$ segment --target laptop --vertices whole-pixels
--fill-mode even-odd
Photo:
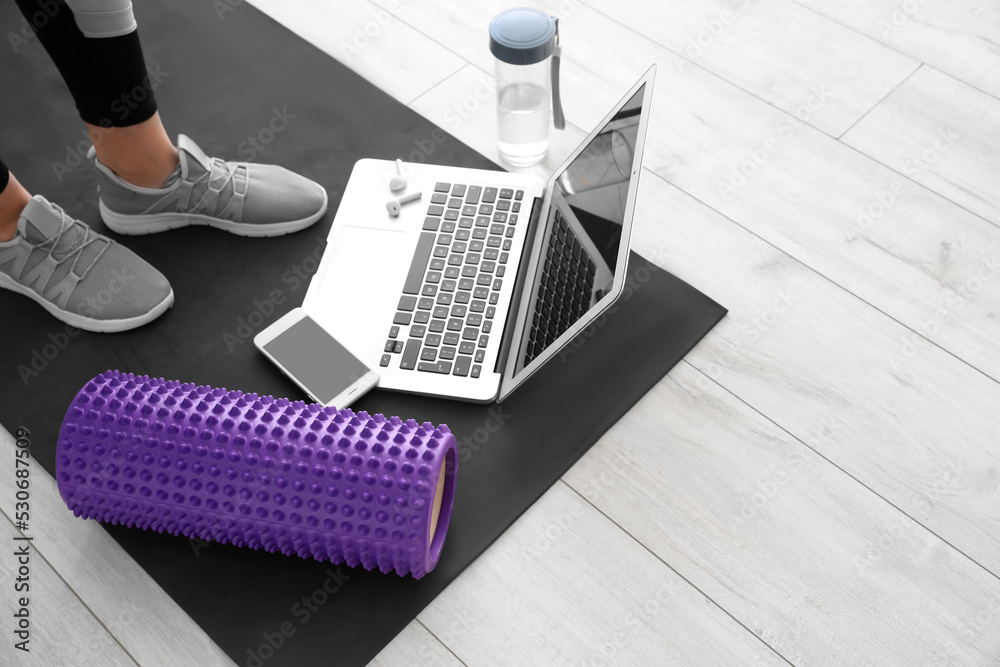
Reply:
[[[351,351],[379,373],[379,388],[479,402],[503,400],[619,298],[625,284],[632,223],[656,65],[650,68],[546,182],[535,175],[409,163],[406,193],[422,192],[421,199],[400,206],[398,218],[387,214],[388,182],[397,169],[392,161],[363,159],[356,163],[334,220],[322,259],[301,307]]]

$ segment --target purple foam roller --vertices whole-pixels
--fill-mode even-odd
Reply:
[[[64,418],[57,446],[57,481],[63,500],[78,517],[329,561],[420,578],[436,566],[449,525],[457,473],[457,444],[448,427],[296,401],[110,371],[91,379],[75,397]]]

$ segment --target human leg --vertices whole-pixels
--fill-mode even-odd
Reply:
[[[147,67],[129,0],[106,0],[100,3],[72,0],[17,0],[18,6],[27,19],[34,23],[37,36],[63,77],[95,147],[97,159],[129,183],[142,187],[160,187],[178,166],[178,153],[165,130],[158,113],[154,92],[158,80]]]
[[[144,188],[160,188],[178,168],[179,156],[178,151],[168,136],[160,118],[156,111],[150,118],[133,125],[117,127],[102,127],[86,122],[86,127],[95,148],[96,159],[127,183]]]
[[[96,3],[76,0],[17,0],[26,16],[56,2],[61,10],[39,30],[39,37],[65,79],[94,144],[92,156],[99,171],[102,218],[111,229],[122,234],[145,234],[192,224],[208,225],[246,236],[272,236],[293,232],[313,224],[325,213],[328,199],[325,189],[306,178],[277,166],[230,162],[207,156],[192,140],[181,137],[176,148],[170,140],[158,115],[153,92],[158,77],[147,70],[129,0],[102,0],[99,11],[92,11]]]
[[[32,197],[0,161],[0,286],[33,299],[51,314],[72,326],[95,331],[124,331],[155,319],[172,305],[174,296],[166,277],[131,251],[91,228],[40,196]],[[161,184],[177,165],[177,152],[166,139],[170,152],[162,151],[165,137],[147,79],[141,84],[145,71],[137,36],[129,32],[130,11],[116,14],[112,21],[125,24],[121,30],[106,31],[108,20],[98,20],[87,9],[96,5],[86,2],[81,17],[75,17],[64,2],[17,0],[66,81],[93,139],[101,139],[113,163],[116,151],[122,155],[147,154],[146,171],[154,162],[147,157],[156,149],[170,162],[156,184]],[[81,27],[103,31],[100,39],[86,39]],[[141,146],[125,151],[118,131]],[[101,15],[107,14],[117,0],[103,1]]]
[[[10,241],[15,235],[20,214],[30,198],[30,194],[26,190],[9,171],[5,164],[0,159],[0,242]]]

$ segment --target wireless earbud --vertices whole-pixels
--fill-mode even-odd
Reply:
[[[401,197],[397,199],[391,199],[387,202],[386,207],[387,210],[392,217],[397,217],[400,213],[401,205],[418,200],[422,197],[422,192],[416,192]]]
[[[402,163],[402,159],[396,159],[396,175],[393,176],[389,184],[390,190],[394,192],[400,191],[406,188],[407,184],[406,180],[402,175],[401,171]]]

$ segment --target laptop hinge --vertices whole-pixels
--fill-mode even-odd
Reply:
[[[535,196],[530,214],[528,226],[513,290],[500,348],[494,368],[494,373],[503,372],[512,343],[513,334],[516,328],[517,317],[528,272],[530,255],[543,206],[543,199]]]

